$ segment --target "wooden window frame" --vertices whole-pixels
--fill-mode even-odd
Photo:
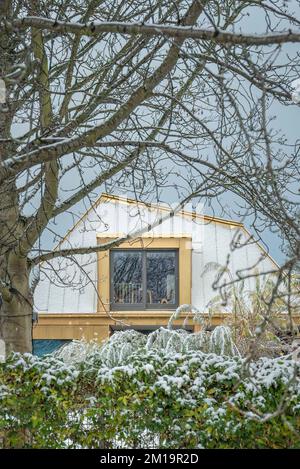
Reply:
[[[179,303],[179,248],[150,248],[122,248],[110,250],[109,261],[110,259],[110,272],[113,272],[113,253],[120,251],[127,252],[142,252],[142,274],[143,296],[143,302],[139,303],[127,303],[125,304],[113,302],[114,294],[113,275],[110,275],[110,311],[127,311],[136,310],[145,311],[158,309],[159,310],[172,310],[178,307]],[[175,303],[170,304],[170,303],[165,304],[159,303],[147,303],[146,299],[147,279],[146,257],[148,252],[175,252]]]
[[[178,304],[191,304],[192,272],[192,244],[191,237],[186,235],[170,236],[158,236],[144,236],[124,243],[112,249],[148,249],[152,250],[159,249],[178,249],[178,279],[179,283],[178,292]],[[111,311],[110,298],[110,250],[98,251],[98,300],[97,311],[100,313],[106,313]],[[123,314],[128,318],[131,313],[135,316],[138,312],[150,314],[153,310],[154,315],[161,311],[166,313],[172,309],[150,309],[144,310],[131,308],[123,311],[120,307],[112,312]],[[97,234],[97,240],[98,244],[105,244],[112,241],[120,236],[120,233],[110,234]],[[177,309],[173,306],[173,310]]]

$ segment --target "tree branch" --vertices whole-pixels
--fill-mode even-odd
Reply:
[[[89,247],[86,247],[55,250],[38,256],[34,258],[29,261],[32,266],[45,261],[49,261],[54,259],[58,257],[68,257],[76,255],[81,255],[95,253],[107,250],[118,246],[127,241],[138,239],[140,237],[144,234],[149,232],[156,227],[160,225],[165,221],[173,217],[177,213],[184,208],[184,207],[194,196],[194,192],[181,201],[180,201],[178,205],[164,216],[160,216],[155,222],[150,225],[146,225],[144,228],[140,229],[140,228],[126,235],[113,240],[103,244]]]
[[[30,218],[25,229],[25,236],[20,241],[19,248],[21,252],[26,253],[31,248],[50,219],[56,202],[58,191],[58,184],[59,166],[57,160],[53,160],[44,164],[44,179],[45,185],[39,209],[34,217]],[[41,31],[33,27],[32,36],[32,46],[35,59],[40,63],[40,71],[37,79],[40,105],[40,123],[42,131],[50,128],[53,120],[53,114],[50,91],[49,76],[49,70],[47,57],[44,46],[43,36]]]
[[[12,22],[11,27],[19,29],[33,27],[44,30],[50,30],[62,34],[72,34],[88,36],[93,36],[102,33],[110,33],[132,35],[164,36],[183,40],[188,39],[213,41],[219,44],[246,45],[263,45],[280,44],[290,42],[300,42],[300,32],[290,30],[277,33],[251,35],[231,33],[216,28],[212,30],[199,28],[188,26],[181,26],[154,24],[133,23],[119,22],[99,22],[97,21],[83,24],[79,23],[58,21],[40,17],[29,16]]]
[[[154,72],[130,97],[107,121],[100,125],[95,127],[81,135],[68,139],[58,143],[39,148],[25,154],[7,159],[3,164],[6,169],[11,168],[15,171],[25,169],[29,163],[31,166],[39,162],[50,161],[77,150],[80,148],[93,146],[100,139],[108,135],[116,129],[133,111],[137,107],[146,99],[150,96],[153,90],[168,74],[173,68],[177,62],[179,57],[180,50],[185,38],[177,38],[169,50],[164,61],[161,64]],[[201,13],[207,0],[202,1],[194,0],[182,21],[182,25],[190,25],[194,23]]]

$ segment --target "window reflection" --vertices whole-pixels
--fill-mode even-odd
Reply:
[[[147,303],[154,304],[175,304],[175,289],[176,285],[175,278],[175,251],[159,251],[157,252],[147,252]]]
[[[111,251],[111,293],[111,299],[112,305],[118,305],[118,308],[128,309],[124,305],[136,305],[135,309],[155,308],[168,308],[168,304],[173,306],[177,304],[177,282],[176,278],[177,272],[177,251],[173,250],[118,250]]]
[[[113,302],[123,304],[137,304],[143,302],[142,273],[142,253],[138,251],[137,252],[115,251],[113,253],[113,285],[114,295]]]

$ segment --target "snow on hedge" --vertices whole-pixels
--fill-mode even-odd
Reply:
[[[103,444],[107,447],[211,448],[220,447],[232,448],[253,447],[300,447],[300,364],[292,360],[290,356],[274,358],[261,358],[255,361],[249,361],[237,354],[227,329],[225,328],[212,334],[188,334],[183,331],[161,330],[147,336],[131,331],[117,333],[102,347],[77,341],[62,348],[60,352],[41,358],[26,354],[13,354],[4,364],[0,364],[0,447],[19,446],[65,448],[96,448]],[[210,352],[211,346],[219,353]]]

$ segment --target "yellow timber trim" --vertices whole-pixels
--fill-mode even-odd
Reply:
[[[110,336],[111,326],[120,325],[135,327],[152,326],[167,326],[169,320],[173,311],[159,311],[136,311],[116,312],[112,313],[111,317],[104,313],[39,313],[39,323],[33,329],[33,339],[58,339],[81,340],[79,339],[102,341],[106,339]],[[212,323],[215,325],[222,324],[227,316],[226,314],[218,314],[213,319]],[[183,326],[184,315],[173,322],[175,326]],[[194,326],[194,331],[199,330],[199,326],[190,319],[186,325]]]
[[[33,339],[78,339],[95,340],[100,342],[108,338],[111,330],[111,326],[120,325],[120,319],[124,326],[166,326],[173,311],[159,311],[125,311],[112,313],[110,318],[105,312],[93,313],[49,313],[45,312],[39,314],[39,323],[33,327]],[[209,317],[212,325],[222,325],[227,318],[232,317],[232,313],[224,312],[213,313],[212,317],[208,312],[202,315]],[[174,325],[178,326],[182,326],[185,318],[184,313],[181,317],[174,321]],[[194,332],[201,329],[200,325],[194,323],[191,318],[187,324],[194,327]],[[294,322],[300,325],[300,315],[293,315]]]
[[[167,311],[128,311],[120,313],[115,312],[109,317],[105,312],[96,314],[92,313],[43,313],[39,314],[39,322],[33,329],[33,339],[80,339],[101,341],[107,339],[110,334],[111,326],[121,325],[134,327],[137,326],[167,326],[169,320],[173,311]],[[175,325],[182,326],[184,318],[180,318],[174,322]],[[188,325],[193,326],[192,320],[189,320]]]
[[[115,249],[137,248],[142,249],[152,248],[157,249],[169,248],[167,249],[178,249],[179,253],[179,304],[191,304],[191,298],[192,274],[191,255],[192,251],[191,246],[191,237],[178,238],[170,237],[156,237],[152,236],[151,238],[143,237],[130,241],[125,242]],[[98,252],[98,290],[99,294],[97,311],[110,311],[110,273],[109,250]],[[113,238],[97,238],[98,244],[104,244]]]

